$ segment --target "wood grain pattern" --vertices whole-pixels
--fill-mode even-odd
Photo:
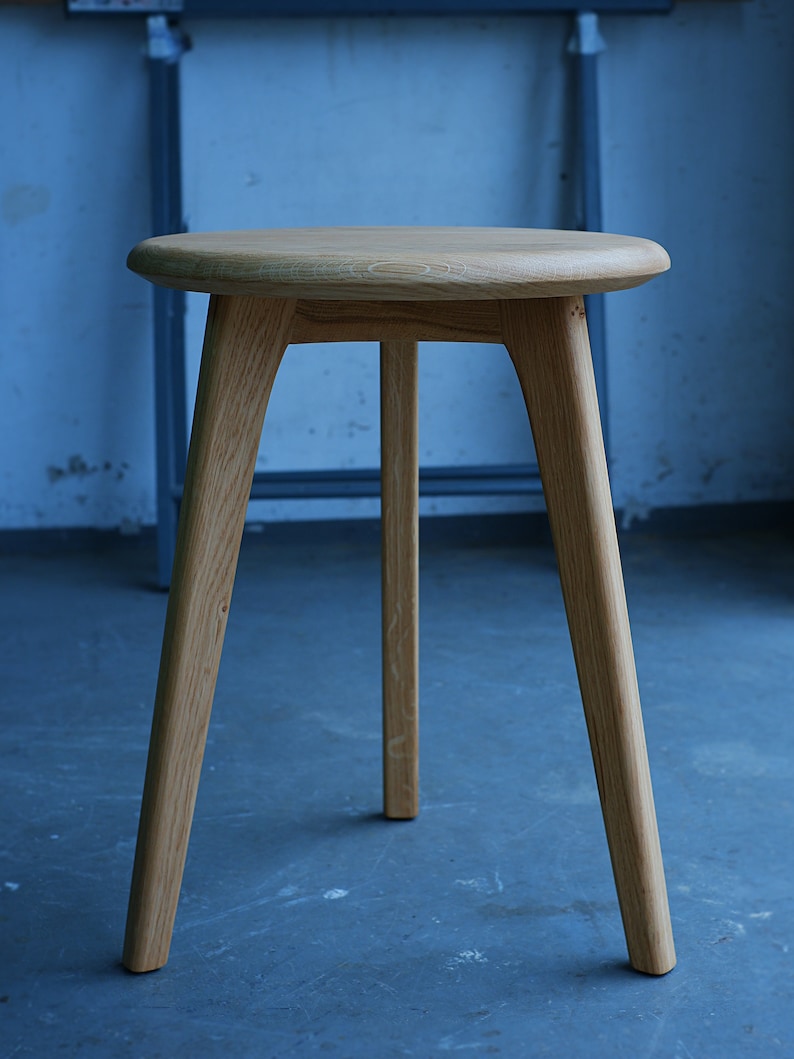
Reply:
[[[418,735],[418,357],[416,342],[390,342],[381,344],[381,443],[382,619],[383,748],[384,810],[387,817],[399,819],[414,818],[419,812]]]
[[[123,963],[136,972],[156,969],[167,961],[238,555],[266,406],[284,349],[294,304],[286,301],[269,304],[258,299],[214,297],[210,304],[167,615],[131,892]]]
[[[402,302],[314,301],[298,300],[290,337],[290,342],[397,341],[449,341],[501,343],[501,324],[497,303],[489,301],[465,302],[440,302],[414,301]]]
[[[195,291],[320,300],[388,301],[479,300],[547,297],[610,291],[635,286],[669,268],[669,258],[662,248],[650,240],[600,233],[498,228],[401,228],[293,229],[181,234],[150,238],[134,248],[128,258],[128,267],[159,285]]]
[[[648,974],[664,974],[676,964],[626,603],[583,304],[577,297],[534,302],[507,302],[502,305],[505,342],[516,367],[529,414],[555,547],[621,911],[632,965]]]

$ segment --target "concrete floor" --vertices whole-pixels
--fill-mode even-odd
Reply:
[[[0,1057],[108,1057],[447,1056],[661,1057],[794,1056],[794,855],[792,851],[794,737],[794,544],[777,535],[682,541],[631,538],[624,545],[625,570],[680,966],[659,980],[628,969],[552,553],[547,546],[498,547],[451,541],[424,546],[422,564],[422,815],[410,824],[380,818],[378,552],[373,538],[275,540],[263,533],[244,545],[170,963],[159,973],[132,977],[119,962],[165,599],[149,587],[155,560],[149,549],[0,558],[3,740],[0,749]]]

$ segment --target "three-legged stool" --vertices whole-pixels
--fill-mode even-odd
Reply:
[[[650,241],[604,234],[514,229],[366,228],[277,230],[165,236],[144,241],[131,252],[128,266],[156,284],[211,294],[164,639],[128,916],[124,963],[132,971],[155,970],[167,961],[243,527],[266,407],[281,359],[289,343],[375,340],[381,342],[381,399],[384,781],[386,816],[406,819],[418,813],[417,604],[418,453],[417,446],[417,341],[504,342],[517,371],[530,419],[555,548],[630,961],[638,971],[666,974],[675,958],[616,534],[582,296],[636,286],[670,267],[666,251]]]

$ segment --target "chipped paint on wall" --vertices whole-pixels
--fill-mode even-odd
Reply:
[[[116,467],[108,460],[104,461],[101,465],[97,464],[89,465],[81,455],[77,454],[69,457],[64,466],[50,465],[46,468],[47,477],[52,485],[65,479],[73,478],[82,479],[101,472],[112,475],[115,481],[122,482],[130,465],[124,461]]]

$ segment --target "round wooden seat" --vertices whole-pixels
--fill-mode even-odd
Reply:
[[[379,340],[381,349],[382,676],[384,809],[388,817],[413,818],[419,810],[418,733],[418,341],[502,342],[513,362],[528,410],[557,558],[625,934],[632,966],[651,974],[665,974],[675,957],[584,306],[583,295],[634,287],[670,267],[666,252],[650,240],[603,234],[491,228],[332,228],[183,234],[145,240],[130,253],[129,267],[157,284],[211,294],[164,639],[129,909],[124,963],[135,972],[161,967],[167,960],[236,567],[266,407],[286,347],[305,341]]]
[[[546,297],[606,292],[637,286],[670,267],[667,251],[650,240],[611,234],[532,229],[383,227],[379,228],[318,228],[192,233],[151,238],[136,246],[128,257],[129,268],[161,286],[209,293],[326,300],[493,300]]]

